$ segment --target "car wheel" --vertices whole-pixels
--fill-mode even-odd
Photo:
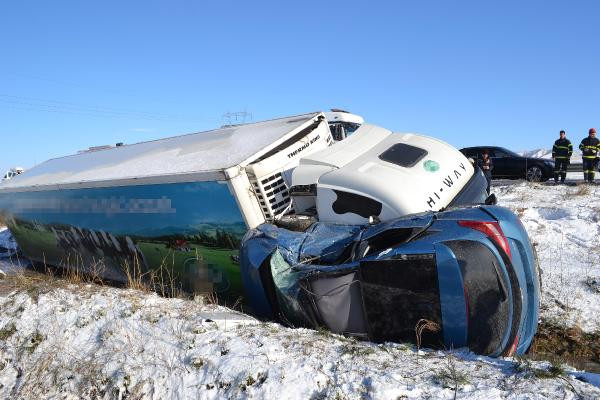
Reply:
[[[542,181],[543,177],[543,172],[539,166],[532,166],[527,169],[526,174],[526,179],[529,181],[534,182],[538,182]]]

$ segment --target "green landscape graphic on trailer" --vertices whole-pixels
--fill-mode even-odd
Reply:
[[[5,194],[0,199],[1,208],[12,212],[3,216],[24,253],[31,259],[41,263],[90,269],[95,268],[102,269],[101,276],[124,282],[132,274],[147,276],[160,276],[162,280],[170,280],[176,287],[189,292],[215,292],[230,297],[242,296],[242,291],[239,273],[238,252],[240,240],[246,230],[241,214],[226,184],[215,182],[186,183],[47,191]]]

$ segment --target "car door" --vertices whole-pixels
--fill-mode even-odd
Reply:
[[[503,178],[510,178],[514,177],[515,173],[515,167],[511,156],[507,153],[497,148],[492,148],[494,149],[489,149],[490,153],[490,157],[492,158],[494,164],[493,175],[494,177]]]
[[[524,157],[515,156],[515,155],[508,152],[502,151],[500,148],[498,152],[502,153],[505,161],[507,177],[514,178],[518,179],[524,177],[526,172],[527,166],[527,159]]]

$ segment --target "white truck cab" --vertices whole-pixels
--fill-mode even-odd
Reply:
[[[344,224],[365,224],[372,218],[383,221],[410,214],[428,211],[438,211],[450,205],[477,172],[474,167],[462,153],[446,143],[430,137],[409,133],[395,133],[374,125],[362,124],[353,135],[324,149],[302,158],[292,174],[292,185],[290,192],[296,214],[313,214],[319,221]],[[476,201],[485,202],[485,190],[478,190]]]

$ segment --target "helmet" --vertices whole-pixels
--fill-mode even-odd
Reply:
[[[589,130],[589,134],[593,133],[597,133],[596,132],[595,128],[590,128]]]

